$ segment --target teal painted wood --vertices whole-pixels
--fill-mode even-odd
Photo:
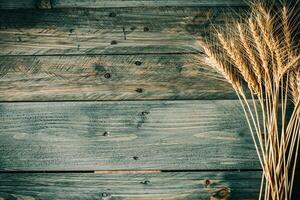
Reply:
[[[237,98],[229,84],[208,67],[197,65],[193,55],[186,55],[170,54],[166,55],[157,54],[153,55],[114,55],[92,56],[27,56],[1,57],[0,62],[0,101],[40,101],[73,100],[116,100],[169,99],[230,99]],[[201,60],[201,56],[197,59]]]
[[[80,170],[143,169],[156,169],[163,170],[178,169],[182,170],[193,169],[205,170],[224,169],[259,169],[259,163],[251,137],[241,108],[237,100],[217,101],[201,101],[116,101],[92,102],[10,103],[0,103],[0,110],[0,170]]]
[[[104,199],[117,200],[121,199],[134,200],[151,200],[167,200],[206,200],[208,199],[213,200],[228,199],[241,200],[258,199],[261,176],[261,172],[173,172],[171,173],[137,173],[129,174],[123,173],[101,174],[77,173],[52,173],[10,174],[0,174],[0,199],[12,199],[49,200],[84,199],[88,200],[95,199]]]
[[[247,4],[242,0],[109,0],[68,0],[51,0],[52,8],[64,8],[77,7],[92,8],[115,7],[135,7],[140,6],[140,7],[163,6],[244,6]],[[0,0],[0,9],[34,8],[37,8],[40,0],[11,0],[7,1],[3,0]]]
[[[247,4],[245,1],[241,0],[124,0],[116,0],[112,1],[106,0],[97,1],[91,0],[52,0],[54,9],[55,8],[78,7],[90,8],[109,7],[143,7],[166,6],[246,6]]]
[[[18,9],[23,8],[21,9],[30,8],[36,8],[36,0],[10,0],[8,1],[4,0],[0,0],[0,9]]]
[[[245,13],[245,8],[201,7],[136,7],[132,8],[71,9],[55,9],[33,10],[29,9],[17,10],[1,10],[0,15],[0,55],[59,55],[74,54],[78,55],[89,54],[131,54],[162,53],[198,53],[203,50],[196,43],[196,38],[200,35],[206,35],[212,32],[213,28],[212,24],[224,25],[225,21],[229,20],[231,15],[235,17],[237,13]]]

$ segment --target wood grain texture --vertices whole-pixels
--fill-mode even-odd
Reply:
[[[244,12],[245,8],[201,7],[137,7],[133,8],[110,8],[88,9],[53,9],[35,10],[31,9],[13,10],[1,10],[0,15],[0,55],[50,55],[73,54],[79,55],[86,54],[132,54],[155,53],[191,53],[201,52],[201,48],[196,43],[195,38],[201,35],[206,35],[212,31],[212,24],[224,25],[225,21],[228,21],[231,15]]]
[[[114,1],[105,0],[97,1],[93,0],[52,0],[53,4],[55,8],[63,8],[76,7],[91,8],[114,7],[144,7],[167,6],[245,6],[248,4],[244,1],[242,0],[124,0],[112,0]]]
[[[245,1],[241,0],[51,0],[52,8],[71,8],[75,7],[92,8],[115,7],[143,7],[166,6],[244,6],[246,5]],[[34,8],[37,8],[37,4],[38,4],[40,0],[0,0],[0,9]]]
[[[8,174],[0,174],[0,198],[5,200],[12,199],[22,200],[27,199],[33,200],[40,199],[44,200],[57,199],[57,200],[74,199],[104,199],[117,200],[121,199],[136,200],[174,200],[219,200],[223,199],[246,200],[253,200],[258,199],[261,172],[173,172],[171,173],[121,174],[90,174],[86,173],[64,174],[60,173]]]
[[[30,8],[36,8],[36,4],[37,0],[8,0],[10,1],[4,0],[0,0],[0,9],[19,9],[23,8],[21,9]]]
[[[131,169],[152,169],[159,170],[178,169],[182,170],[189,169],[259,169],[259,163],[251,137],[240,106],[238,101],[234,100],[220,101],[201,101],[140,101],[86,102],[0,103],[0,125],[1,129],[0,140],[0,170],[92,170]]]
[[[40,101],[63,100],[121,100],[128,99],[132,100],[145,99],[222,99],[237,98],[230,86],[219,76],[208,67],[195,65],[194,55],[168,55],[115,55],[111,56],[107,55],[101,56],[28,56],[2,57],[0,60],[0,101]]]

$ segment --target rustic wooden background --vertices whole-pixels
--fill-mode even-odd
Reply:
[[[233,16],[247,11],[247,4],[240,0],[45,0],[0,0],[0,176],[0,200],[13,199],[31,200],[36,199],[179,199],[257,199],[260,186],[261,172],[252,140],[239,103],[229,85],[216,77],[215,72],[194,63],[195,56],[204,57],[201,47],[197,46],[195,38],[206,35],[213,30],[212,24],[221,25]]]

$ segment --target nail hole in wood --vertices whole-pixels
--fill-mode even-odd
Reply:
[[[135,91],[138,93],[142,93],[143,91],[143,89],[141,88],[137,88]]]
[[[133,158],[134,160],[138,160],[140,158],[138,156],[134,156]]]
[[[109,136],[110,132],[106,131],[103,133],[103,136]]]
[[[116,13],[112,12],[110,12],[109,15],[109,17],[116,17]]]
[[[141,184],[145,184],[146,185],[150,183],[150,181],[149,180],[145,180],[141,182]]]
[[[144,111],[140,114],[144,115],[144,116],[149,114],[149,112],[148,111]]]
[[[117,41],[113,40],[113,42],[112,40],[110,44],[112,45],[116,45],[117,43]]]
[[[149,30],[149,28],[148,27],[144,27],[144,32],[148,32]]]
[[[135,61],[135,65],[139,66],[143,63],[141,61]]]

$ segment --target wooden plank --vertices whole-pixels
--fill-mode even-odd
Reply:
[[[162,170],[178,169],[182,170],[191,169],[259,169],[259,163],[251,137],[241,108],[237,100],[225,100],[203,101],[116,101],[94,102],[72,102],[0,103],[0,110],[0,170],[86,170],[137,169],[157,169]]]
[[[169,200],[173,199],[180,200],[186,199],[191,200],[207,200],[228,199],[243,200],[258,199],[261,176],[261,172],[247,172],[183,172],[123,174],[116,173],[108,174],[99,174],[79,173],[69,174],[63,173],[51,173],[17,174],[13,173],[5,174],[0,174],[0,199],[42,199],[46,200],[51,199],[105,199],[156,200],[160,199]]]
[[[92,0],[52,0],[55,8],[77,7],[90,8],[114,7],[144,7],[167,6],[246,6],[247,4],[245,1],[241,0],[124,0],[115,0],[111,1],[107,0],[96,1]]]
[[[248,5],[242,0],[96,0],[98,1],[92,0],[51,0],[52,8],[71,8],[75,7],[90,8],[116,7],[144,7],[165,6],[243,6]],[[38,2],[42,0],[0,0],[0,9],[32,8],[36,8],[38,3]]]
[[[2,57],[0,60],[0,101],[40,101],[63,100],[120,100],[129,99],[133,100],[144,99],[227,99],[236,97],[230,86],[219,76],[208,67],[195,65],[194,55],[106,55],[102,56],[28,56]]]
[[[113,8],[91,9],[57,9],[33,10],[29,9],[15,10],[1,10],[0,15],[0,55],[50,55],[73,54],[79,55],[86,54],[131,54],[154,53],[190,53],[201,52],[201,48],[196,43],[195,38],[200,35],[205,35],[213,29],[211,24],[222,24],[230,18],[229,16],[239,13],[243,13],[246,9],[240,8],[204,7],[139,7],[137,8]]]
[[[10,9],[27,8],[36,8],[36,0],[8,0],[10,1],[4,0],[0,0],[0,9]]]

